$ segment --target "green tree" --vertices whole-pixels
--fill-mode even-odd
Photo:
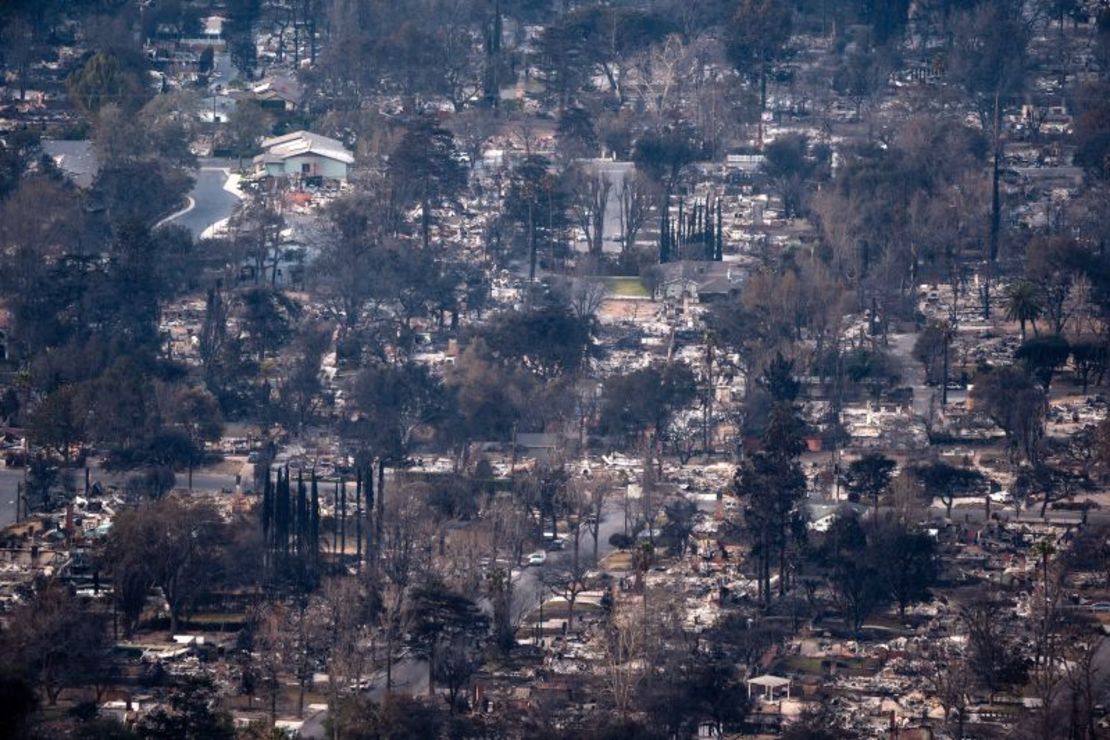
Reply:
[[[147,66],[138,54],[120,52],[102,51],[92,55],[86,62],[67,79],[67,87],[71,100],[86,115],[95,116],[105,104],[114,104],[127,111],[137,111],[153,94],[146,82]]]
[[[1022,17],[1021,3],[1005,1],[978,4],[968,11],[957,25],[949,67],[955,79],[964,87],[977,109],[982,130],[989,135],[992,145],[992,205],[990,214],[988,257],[992,263],[997,257],[1001,224],[1001,203],[999,187],[1002,151],[1002,110],[1012,95],[1021,91],[1026,72],[1028,33]]]
[[[671,416],[690,404],[696,398],[696,381],[690,368],[682,362],[660,366],[652,366],[626,374],[610,376],[603,384],[600,417],[600,428],[609,432],[620,432],[634,439],[648,432],[654,439],[664,439]]]
[[[885,491],[890,483],[896,465],[894,461],[878,453],[868,453],[860,458],[850,463],[844,477],[844,483],[849,493],[850,498],[860,499],[869,498],[873,501],[877,516],[880,495]]]
[[[486,633],[488,620],[473,601],[460,594],[449,589],[445,584],[432,580],[420,586],[412,596],[411,607],[414,617],[410,631],[410,637],[414,646],[429,663],[429,696],[434,695],[435,678],[445,674],[439,662],[442,652],[451,645],[457,644],[467,651],[475,649],[481,636]],[[450,687],[457,698],[459,686]]]
[[[157,708],[142,719],[137,726],[139,737],[151,740],[159,740],[163,738],[179,738],[183,740],[233,740],[236,735],[231,715],[216,708],[217,690],[211,679],[199,676],[189,676],[179,681],[171,690],[166,704]]]
[[[919,479],[929,494],[940,498],[946,507],[947,516],[951,518],[952,507],[957,496],[985,492],[987,482],[984,476],[976,470],[959,467],[942,462],[933,462],[917,466],[911,469],[913,475]]]
[[[503,207],[504,217],[524,231],[529,259],[529,280],[535,279],[537,265],[540,253],[549,253],[557,257],[562,247],[561,241],[569,222],[567,215],[568,205],[568,195],[562,186],[562,180],[551,169],[550,161],[545,157],[529,154],[510,171]]]
[[[993,421],[1006,435],[1011,455],[1020,455],[1034,464],[1039,458],[1041,442],[1044,436],[1044,423],[1046,408],[1046,400],[1044,390],[1036,384],[1023,368],[1016,366],[1003,366],[978,373],[973,380],[971,395],[976,411]]]
[[[232,0],[227,4],[228,12],[225,31],[229,51],[233,65],[247,80],[253,79],[254,69],[257,62],[257,48],[254,36],[254,27],[261,14],[261,0]]]
[[[416,204],[421,208],[420,232],[424,249],[429,248],[432,210],[447,202],[453,201],[466,186],[468,173],[464,160],[456,146],[453,133],[437,125],[431,119],[421,118],[409,128],[389,158],[389,177],[397,201],[403,205]]]
[[[1032,326],[1034,335],[1037,334],[1036,320],[1041,317],[1042,309],[1037,288],[1034,284],[1028,281],[1019,281],[1010,285],[1005,294],[1005,311],[1007,320],[1019,322],[1022,341],[1026,340],[1026,322]]]
[[[760,110],[766,110],[767,90],[767,80],[774,62],[784,52],[792,30],[792,14],[789,6],[777,0],[741,0],[726,34],[726,49],[730,60],[740,72],[758,84],[760,95]]]
[[[239,159],[239,168],[243,169],[243,157],[251,156],[257,152],[259,140],[269,134],[272,123],[272,117],[256,102],[244,100],[238,103],[228,120],[226,131],[231,148]]]
[[[734,478],[733,492],[742,499],[744,523],[753,536],[752,553],[756,560],[760,600],[769,604],[771,596],[771,565],[777,559],[780,597],[787,592],[788,556],[792,539],[797,536],[800,516],[797,506],[806,492],[805,477],[797,460],[804,446],[801,435],[803,426],[793,407],[785,403],[779,403],[773,408],[764,441],[764,449],[750,456],[738,469]]]
[[[901,522],[878,523],[869,536],[870,556],[876,570],[879,581],[888,596],[898,605],[900,618],[905,620],[905,610],[910,604],[927,600],[929,596],[929,588],[937,579],[937,567],[934,540],[925,533],[915,532]]]
[[[78,416],[77,389],[71,385],[66,385],[57,389],[40,402],[31,414],[28,424],[28,433],[32,443],[56,452],[68,463],[71,447],[82,439],[84,431],[83,420]]]
[[[503,361],[513,363],[537,376],[541,380],[549,382],[562,377],[573,376],[586,367],[589,360],[596,352],[594,345],[595,321],[589,317],[576,316],[567,308],[560,306],[543,306],[530,310],[512,311],[501,314],[483,334],[486,343],[492,353]]]
[[[1039,380],[1047,395],[1053,377],[1056,371],[1066,364],[1071,353],[1071,348],[1067,340],[1060,335],[1033,338],[1025,341],[1015,351],[1015,359],[1023,363],[1028,373]]]

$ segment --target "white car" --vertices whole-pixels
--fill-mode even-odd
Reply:
[[[545,563],[547,557],[545,552],[541,551],[537,551],[530,554],[527,558],[527,563],[529,566],[536,565],[541,565]]]
[[[1008,505],[1014,503],[1013,497],[1008,491],[1004,489],[990,494],[991,502]]]

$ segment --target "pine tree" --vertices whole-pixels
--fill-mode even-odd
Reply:
[[[718,198],[716,213],[716,239],[714,259],[717,261],[723,261],[723,231],[722,208],[722,204]]]
[[[339,551],[341,560],[345,557],[346,549],[347,513],[347,500],[345,480],[341,477],[337,484],[337,497],[339,501],[340,517],[340,532]]]
[[[374,545],[372,533],[374,529],[374,505],[375,503],[373,481],[374,471],[372,461],[367,464],[364,476],[364,495],[367,515],[366,538],[366,551],[368,561],[376,560],[376,551],[373,549]]]
[[[296,541],[296,548],[298,556],[303,559],[307,551],[309,538],[309,518],[306,491],[302,473],[298,472],[297,494],[296,501],[297,520]]]
[[[319,556],[320,534],[319,530],[320,520],[320,513],[318,487],[316,473],[314,468],[311,474],[311,537],[312,557],[314,566],[318,566],[319,560]]]
[[[263,485],[263,494],[261,514],[261,524],[265,543],[269,546],[272,529],[274,512],[273,507],[274,502],[273,497],[271,476],[268,470]]]
[[[685,226],[684,203],[684,198],[680,198],[678,206],[678,215],[677,219],[678,235],[677,233],[678,239],[675,245],[677,247],[676,252],[681,255],[683,245],[685,242]]]
[[[670,231],[669,220],[669,208],[668,199],[665,198],[661,209],[660,220],[660,245],[659,262],[662,264],[668,263],[671,258]]]
[[[267,470],[263,485],[263,498],[261,510],[261,523],[263,535],[263,569],[268,572],[272,567],[272,560],[275,506],[274,494],[270,470]]]
[[[356,471],[355,504],[355,528],[356,550],[356,570],[361,568],[363,550],[362,549],[362,519],[363,515],[362,506],[362,471],[360,466]]]
[[[277,478],[275,492],[275,550],[280,551],[283,556],[288,555],[288,548],[290,513],[288,485],[288,472],[283,476],[281,468],[277,472]]]

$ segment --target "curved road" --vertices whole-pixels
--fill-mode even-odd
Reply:
[[[543,572],[557,572],[558,568],[569,563],[571,556],[569,550],[548,553],[548,558],[544,566],[524,568],[520,570],[514,579],[514,614],[522,614],[530,610],[533,604],[538,606],[540,597],[549,598],[551,593],[544,585],[541,576]],[[395,691],[414,695],[428,690],[428,666],[425,661],[415,658],[404,658],[394,664]],[[615,549],[608,543],[609,535],[623,529],[623,516],[617,512],[615,503],[610,503],[603,514],[599,534],[599,558],[603,558]],[[328,712],[324,710],[307,718],[298,736],[307,740],[322,740],[326,737],[325,728]],[[380,670],[375,676],[375,685],[363,694],[378,702],[384,695],[384,675]],[[592,559],[593,538],[589,533],[584,532],[580,544],[580,556],[588,561]]]
[[[189,194],[190,205],[164,222],[182,226],[189,230],[195,239],[205,236],[207,231],[229,218],[240,201],[240,197],[234,187],[235,181],[230,172],[239,164],[234,160],[202,160],[193,189]]]

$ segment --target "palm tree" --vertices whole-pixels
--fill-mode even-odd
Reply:
[[[1035,320],[1040,317],[1042,312],[1039,295],[1035,285],[1028,281],[1023,280],[1013,284],[1007,290],[1005,298],[1006,316],[1007,320],[1019,322],[1022,340],[1024,341],[1026,337],[1025,325],[1028,320],[1032,326],[1034,335],[1038,334]]]

